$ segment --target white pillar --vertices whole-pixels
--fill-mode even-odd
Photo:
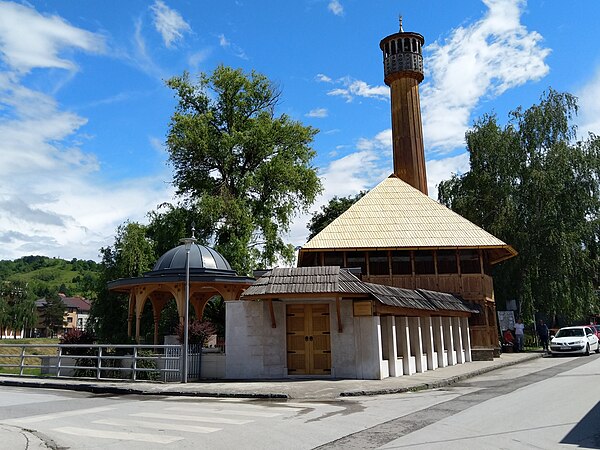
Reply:
[[[450,317],[443,317],[442,319],[444,338],[445,347],[447,351],[447,355],[448,365],[451,366],[456,365],[456,352],[454,348],[454,338],[452,322]]]
[[[466,317],[461,318],[461,323],[462,337],[465,354],[465,362],[472,362],[471,348],[470,337],[470,331],[468,323],[468,318]]]
[[[457,358],[457,363],[462,364],[465,362],[464,351],[462,340],[462,335],[461,328],[460,317],[452,317],[454,344],[456,352]]]
[[[444,347],[444,336],[442,323],[442,319],[438,316],[432,318],[433,327],[432,325],[434,344],[434,348],[437,353],[438,363],[438,367],[446,367],[448,364],[447,354]]]
[[[438,362],[436,353],[434,349],[433,335],[432,322],[431,317],[422,317],[421,320],[421,324],[422,336],[424,345],[424,349],[426,353],[427,357],[427,370],[435,370],[438,366]]]
[[[412,346],[411,347],[413,354],[414,352],[417,373],[424,373],[427,369],[426,365],[423,364],[423,344],[419,317],[409,317],[408,320]]]
[[[416,368],[412,367],[411,361],[412,357],[411,352],[410,331],[409,333],[408,318],[403,316],[402,317],[396,317],[397,336],[402,357],[403,370],[403,374],[407,375],[411,375],[415,373],[415,369]]]
[[[386,353],[388,357],[389,373],[390,377],[402,376],[402,367],[398,363],[398,356],[397,341],[395,320],[394,316],[387,316],[383,318],[382,328],[385,327],[386,331],[385,335],[387,338],[384,344],[386,347]]]

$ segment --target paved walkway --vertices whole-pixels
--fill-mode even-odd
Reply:
[[[335,380],[313,379],[294,379],[259,381],[208,381],[183,383],[116,382],[69,379],[22,377],[0,375],[0,385],[74,390],[98,393],[155,395],[213,397],[258,398],[274,398],[317,401],[322,400],[332,400],[340,397],[389,394],[447,386],[465,379],[497,369],[544,356],[540,351],[526,353],[506,353],[491,361],[478,361],[413,375],[381,380]],[[0,447],[16,450],[23,449],[29,450],[55,448],[51,442],[29,430],[0,424]]]

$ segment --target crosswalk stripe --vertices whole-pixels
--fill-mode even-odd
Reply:
[[[182,424],[161,422],[151,422],[140,420],[120,419],[116,420],[106,419],[92,421],[93,423],[98,424],[117,426],[127,426],[145,428],[150,428],[154,430],[171,430],[195,433],[210,433],[220,431],[222,428],[216,428]]]
[[[163,444],[168,444],[185,439],[182,437],[165,435],[142,433],[119,432],[107,430],[102,430],[88,429],[76,427],[61,427],[59,428],[54,428],[53,431],[78,436],[82,436],[98,438],[134,441],[149,442]]]
[[[54,413],[39,415],[24,417],[23,418],[11,419],[4,421],[4,423],[13,424],[35,423],[38,422],[59,419],[69,417],[108,411],[114,410],[114,407],[98,407],[94,408],[75,410],[65,411]]]
[[[130,415],[133,417],[140,417],[155,418],[167,420],[176,420],[198,422],[217,423],[228,424],[241,425],[253,422],[252,420],[241,420],[224,418],[214,417],[191,416],[185,415],[163,414],[155,413],[136,413]]]
[[[172,407],[166,408],[166,410],[175,411],[187,412],[192,413],[212,413],[226,415],[246,416],[259,417],[265,417],[269,418],[274,417],[282,415],[278,413],[273,413],[258,411],[240,411],[224,410],[217,408],[211,408],[188,406],[178,406],[176,407]]]

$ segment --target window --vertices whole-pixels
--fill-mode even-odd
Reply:
[[[437,266],[439,274],[454,274],[458,273],[458,268],[456,254],[456,250],[439,250],[436,252],[437,260]]]
[[[433,251],[429,250],[414,251],[415,270],[415,274],[419,275],[426,274],[435,274],[435,268],[433,256]]]
[[[479,252],[477,249],[468,249],[466,250],[460,250],[459,254],[460,260],[460,266],[462,274],[479,274],[481,271],[480,267]]]
[[[69,323],[69,324],[73,322],[73,318],[71,317],[67,317],[67,323]]]
[[[357,267],[361,268],[362,274],[366,274],[366,261],[364,252],[349,253],[349,251],[346,255],[347,261],[346,266],[349,268],[357,268]]]
[[[340,266],[340,267],[344,266],[343,259],[343,253],[341,252],[325,252],[324,255],[324,265],[327,266]]]
[[[410,251],[391,251],[392,267],[392,274],[397,275],[412,275],[412,269]]]
[[[375,251],[373,252],[369,252],[369,275],[389,275],[388,255],[388,251]]]
[[[301,261],[299,262],[299,266],[305,267],[318,266],[320,265],[320,253],[314,252],[304,252],[301,257]]]

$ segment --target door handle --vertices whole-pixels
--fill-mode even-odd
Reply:
[[[308,341],[309,339],[309,337],[307,336],[305,336],[305,341]]]
[[[311,341],[313,341],[313,336],[310,336],[309,339]]]

